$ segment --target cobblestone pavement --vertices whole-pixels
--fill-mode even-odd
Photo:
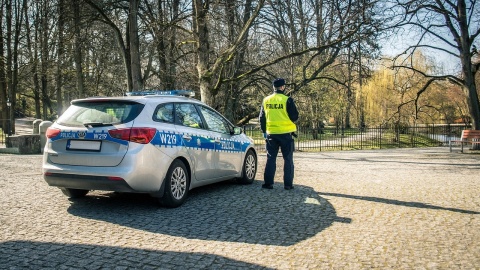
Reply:
[[[248,186],[223,183],[195,189],[184,206],[174,209],[161,208],[148,195],[93,192],[83,199],[69,200],[56,188],[49,187],[41,176],[41,155],[0,155],[0,269],[66,269],[70,268],[151,269],[346,269],[480,269],[480,154],[449,153],[447,148],[428,148],[364,151],[305,153],[295,153],[296,178],[294,191],[283,190],[282,173],[277,173],[276,184],[273,190],[261,190],[265,154],[260,154],[258,180]]]

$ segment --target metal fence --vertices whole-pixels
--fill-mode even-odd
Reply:
[[[397,126],[389,127],[385,126],[373,127],[367,127],[362,129],[354,128],[349,129],[329,126],[321,129],[317,129],[299,128],[297,133],[298,137],[295,140],[295,151],[314,152],[336,150],[356,150],[371,149],[404,148],[444,146],[448,145],[450,139],[459,139],[462,130],[471,128],[471,126],[458,124],[444,125],[437,124],[435,125],[428,125],[411,127],[403,126]],[[247,135],[254,139],[257,151],[265,151],[265,142],[262,134],[258,126],[247,126],[243,129]],[[8,132],[6,127],[5,132],[0,126],[0,145],[4,145]]]
[[[359,128],[326,127],[321,129],[314,130],[306,128],[299,128],[297,133],[298,137],[295,140],[295,151],[317,152],[319,151],[344,150],[382,149],[391,148],[407,148],[422,147],[445,146],[449,144],[449,140],[455,139],[459,139],[462,130],[471,128],[471,126],[452,124],[447,124],[439,125],[427,125],[410,127],[406,126],[386,126]],[[254,139],[257,151],[265,151],[265,142],[259,127],[251,126],[245,128],[246,134]]]

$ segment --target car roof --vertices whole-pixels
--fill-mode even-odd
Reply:
[[[200,104],[204,104],[204,103],[196,99],[183,96],[173,95],[159,95],[155,94],[151,95],[147,95],[142,96],[138,95],[123,96],[111,97],[92,97],[80,99],[76,99],[71,102],[73,104],[78,102],[99,101],[133,101],[139,103],[145,104],[151,101],[158,102],[158,101],[165,102],[191,102]]]

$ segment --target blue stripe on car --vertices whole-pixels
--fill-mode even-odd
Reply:
[[[186,134],[179,134],[171,132],[164,132],[158,131],[154,138],[151,142],[151,144],[162,147],[178,147],[183,145],[188,148],[203,149],[208,150],[235,152],[245,152],[248,147],[251,143],[250,141],[227,140],[223,138],[220,138],[220,143],[216,144],[214,138],[185,133]],[[184,140],[183,137],[188,136],[192,138],[189,140]]]
[[[216,139],[192,134],[180,134],[172,132],[158,130],[150,143],[156,146],[165,147],[180,147],[183,145],[186,147],[200,149],[231,152],[245,152],[251,143],[250,141],[229,140],[222,138],[219,139],[220,143],[216,145],[215,140]],[[89,140],[101,140],[115,142],[124,145],[128,145],[128,141],[121,140],[111,137],[108,132],[103,130],[99,132],[93,131],[94,132],[72,131],[63,131],[55,137],[50,139],[52,142],[63,139],[76,139],[80,140],[84,139]],[[191,137],[191,140],[183,140],[184,135]]]
[[[124,145],[128,145],[128,141],[121,140],[111,137],[107,131],[101,130],[103,131],[98,132],[94,131],[92,132],[76,131],[63,131],[57,135],[57,136],[50,139],[52,142],[57,141],[63,139],[73,139],[84,140],[82,139],[89,140],[101,140],[110,141]]]

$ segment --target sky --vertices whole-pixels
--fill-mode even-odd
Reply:
[[[460,72],[461,66],[460,60],[458,58],[440,50],[436,50],[423,48],[422,52],[434,61],[438,66],[443,68],[445,74],[456,74]],[[417,42],[418,38],[413,34],[404,34],[406,35],[392,37],[388,39],[383,42],[382,54],[387,57],[391,58],[400,54],[407,48]],[[444,45],[443,48],[447,48]]]

